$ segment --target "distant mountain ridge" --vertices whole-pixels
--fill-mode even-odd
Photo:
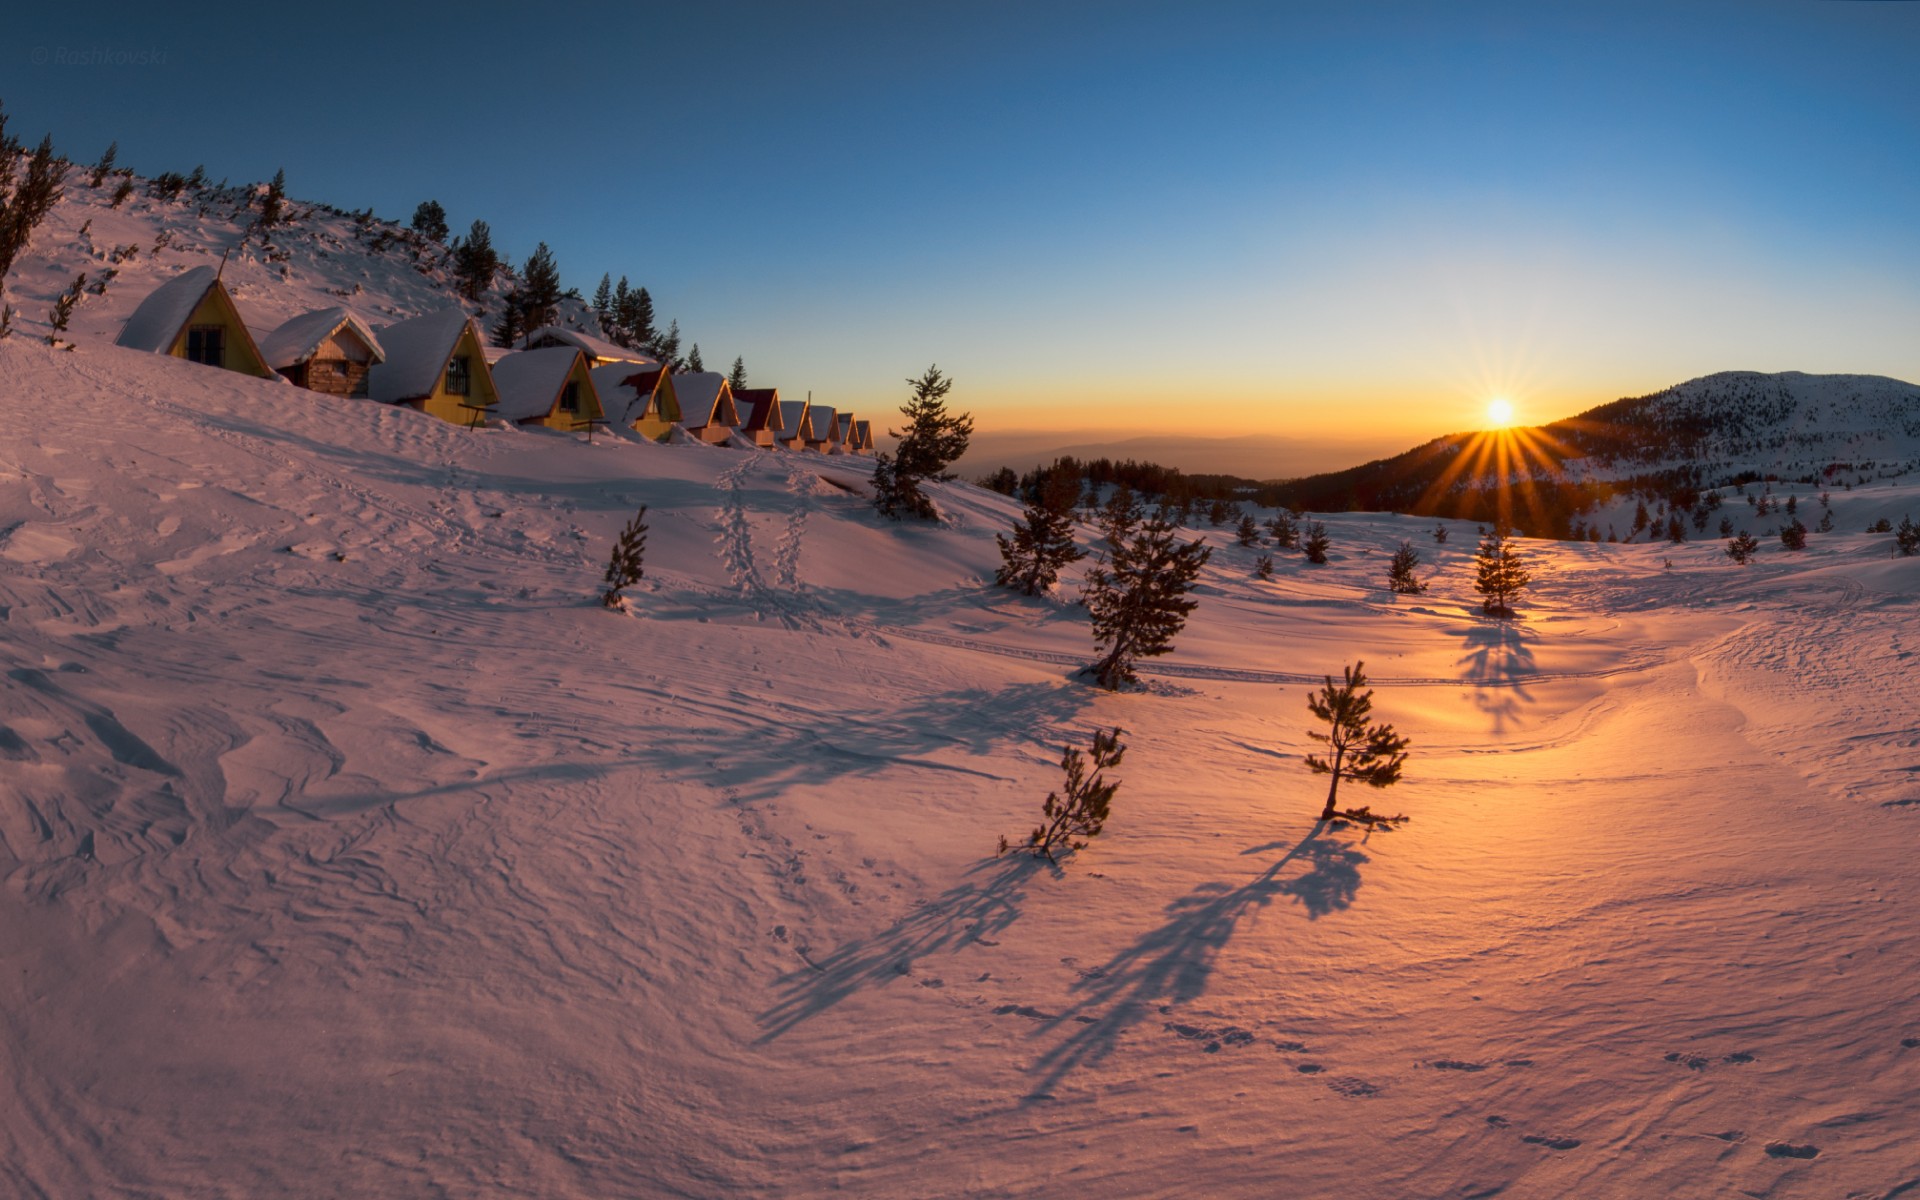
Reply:
[[[1278,499],[1314,511],[1392,511],[1487,521],[1506,515],[1525,530],[1564,537],[1578,516],[1623,493],[1690,506],[1700,490],[1764,479],[1841,486],[1920,471],[1920,386],[1881,376],[1729,371],[1698,378],[1648,395],[1617,400],[1563,420],[1537,427],[1447,435],[1390,458],[1289,482],[1274,489]]]

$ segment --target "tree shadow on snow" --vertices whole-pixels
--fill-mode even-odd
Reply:
[[[808,959],[806,968],[792,972],[781,981],[782,998],[758,1017],[764,1031],[756,1043],[769,1043],[805,1021],[824,1012],[867,987],[882,986],[908,976],[917,960],[939,953],[955,951],[975,942],[992,945],[987,939],[1011,926],[1019,918],[1028,883],[1042,871],[1058,875],[1059,869],[1026,853],[983,861],[968,872],[977,877],[949,889],[879,934],[845,943],[819,962]]]
[[[1066,1039],[1042,1055],[1033,1068],[1040,1076],[1027,1100],[1042,1099],[1074,1069],[1104,1061],[1129,1029],[1205,993],[1216,963],[1241,923],[1280,898],[1292,898],[1312,920],[1350,906],[1361,884],[1359,869],[1369,858],[1350,843],[1329,836],[1329,822],[1319,822],[1309,834],[1256,877],[1236,887],[1221,883],[1205,883],[1167,906],[1168,920],[1072,986],[1081,997],[1065,1012],[1044,1022],[1041,1033],[1077,1026]],[[1307,864],[1303,873],[1283,877],[1283,868],[1298,861]],[[1278,844],[1252,850],[1277,849]]]
[[[1463,669],[1463,678],[1473,685],[1470,695],[1475,706],[1487,715],[1495,732],[1503,732],[1517,723],[1521,710],[1533,703],[1534,698],[1523,682],[1538,671],[1528,632],[1505,620],[1488,620],[1469,627],[1463,636],[1465,652],[1455,663]]]

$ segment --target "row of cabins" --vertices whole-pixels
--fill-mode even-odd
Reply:
[[[128,319],[116,343],[264,378],[280,377],[312,391],[406,406],[469,428],[491,418],[576,432],[610,424],[662,442],[677,428],[695,439],[714,444],[862,454],[874,450],[870,423],[829,407],[781,399],[776,388],[734,389],[718,372],[675,372],[645,356],[576,330],[553,326],[532,331],[515,350],[487,346],[474,319],[454,307],[376,329],[346,307],[305,312],[258,336],[247,326],[213,266],[186,271],[156,288]]]

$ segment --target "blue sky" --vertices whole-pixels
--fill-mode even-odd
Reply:
[[[10,15],[0,92],[16,131],[88,160],[117,138],[123,165],[253,181],[284,167],[295,196],[405,219],[421,199],[440,199],[457,230],[479,217],[517,260],[545,239],[569,284],[590,292],[604,270],[646,286],[713,364],[743,354],[755,381],[872,411],[898,403],[905,378],[936,360],[960,381],[953,398],[991,427],[1323,434],[1364,424],[1415,439],[1474,424],[1495,391],[1535,421],[1720,369],[1854,371],[1920,379],[1920,3],[1174,5],[967,4],[467,5],[456,11],[348,4],[179,16],[153,7],[69,6]],[[74,66],[51,61],[61,49],[158,53],[160,62]]]

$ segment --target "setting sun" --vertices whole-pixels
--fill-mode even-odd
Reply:
[[[1512,403],[1504,398],[1494,398],[1487,403],[1487,423],[1490,428],[1505,428],[1513,422],[1514,410]]]

